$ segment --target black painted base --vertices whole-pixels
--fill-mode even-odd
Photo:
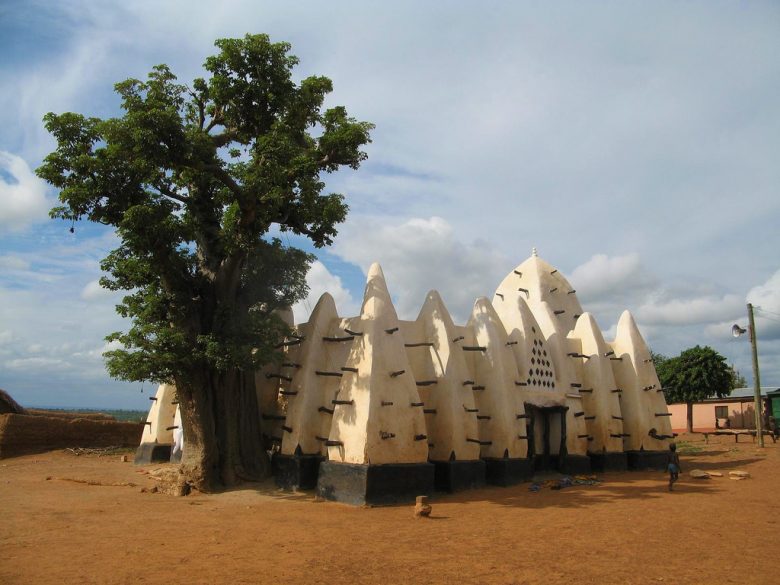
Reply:
[[[147,464],[157,462],[169,462],[171,457],[172,445],[168,444],[148,443],[143,443],[137,448],[134,460],[134,464]]]
[[[514,485],[525,481],[529,481],[533,476],[534,471],[533,460],[525,458],[521,459],[499,458],[485,458],[484,461],[486,465],[485,474],[486,483],[494,485],[503,486]]]
[[[570,475],[583,474],[588,474],[591,470],[591,461],[588,456],[576,455],[565,455],[559,459],[558,469],[561,473]]]
[[[626,471],[628,467],[626,452],[601,452],[599,453],[589,453],[592,470],[600,472],[619,471]]]
[[[628,469],[633,470],[665,470],[667,463],[668,451],[626,451],[627,457]]]
[[[452,461],[431,461],[435,468],[435,489],[439,491],[452,492],[478,488],[485,485],[486,464],[483,460],[462,461],[454,460]]]
[[[277,487],[288,490],[307,490],[316,488],[320,463],[325,458],[320,455],[284,455],[276,452],[272,459],[272,471]]]
[[[413,502],[418,495],[430,495],[434,488],[434,465],[428,463],[404,464],[365,465],[343,463],[331,461],[323,461],[319,467],[319,477],[317,483],[317,495],[326,499],[356,505],[380,505]]]

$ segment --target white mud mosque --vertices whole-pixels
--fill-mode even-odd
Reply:
[[[370,267],[360,316],[340,317],[332,297],[326,293],[319,300],[306,323],[293,325],[291,311],[287,316],[293,332],[283,343],[284,361],[255,375],[264,437],[273,453],[272,462],[277,484],[290,489],[316,489],[321,497],[356,504],[377,504],[407,500],[436,490],[455,491],[488,484],[509,485],[528,480],[539,470],[555,470],[565,473],[663,467],[672,435],[669,414],[649,350],[628,310],[620,316],[614,341],[606,341],[592,315],[583,311],[573,288],[562,274],[534,253],[502,280],[492,299],[478,298],[466,325],[455,325],[437,291],[430,291],[415,321],[398,320],[380,265]],[[161,385],[153,401],[136,459],[140,463],[180,456],[183,441],[173,385]]]

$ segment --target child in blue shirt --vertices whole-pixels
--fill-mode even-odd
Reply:
[[[672,443],[669,448],[670,450],[667,459],[667,469],[670,475],[668,488],[670,492],[673,490],[673,485],[678,479],[680,468],[679,456],[676,451],[676,444]]]

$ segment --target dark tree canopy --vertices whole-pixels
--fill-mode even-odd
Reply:
[[[223,482],[230,480],[226,466],[253,467],[245,432],[242,439],[221,436],[235,408],[250,409],[249,372],[273,358],[273,346],[285,326],[273,313],[305,296],[309,255],[267,237],[272,227],[307,236],[317,248],[330,243],[348,210],[340,194],[324,194],[323,175],[345,166],[357,169],[366,156],[361,148],[370,141],[371,124],[353,119],[342,106],[323,109],[324,97],[333,90],[329,78],[314,76],[295,84],[291,73],[298,61],[287,43],[272,43],[266,35],[248,35],[242,39],[222,39],[215,42],[219,52],[205,61],[206,77],[185,85],[164,65],[155,66],[145,81],[129,79],[115,85],[124,113],[119,118],[101,119],[70,113],[45,115],[45,124],[58,143],[36,173],[60,190],[61,205],[51,211],[52,217],[73,220],[84,219],[115,227],[122,244],[102,261],[103,287],[129,292],[117,310],[133,322],[129,331],[108,336],[124,346],[106,354],[110,374],[129,380],[170,380],[177,385],[190,455],[217,436],[219,462],[201,462],[201,466],[221,465]],[[231,441],[242,443],[228,454]]]
[[[698,346],[682,351],[679,356],[669,358],[656,354],[652,354],[658,376],[664,390],[664,395],[667,403],[686,403],[688,407],[688,430],[692,431],[692,404],[713,397],[724,397],[730,394],[735,380],[732,369],[726,362],[726,358],[708,346],[702,347]]]
[[[698,346],[682,351],[679,356],[661,360],[660,364],[656,363],[657,373],[664,389],[664,393],[668,403],[698,402],[707,398],[728,396],[732,389],[732,371],[725,358],[709,346],[702,347]]]

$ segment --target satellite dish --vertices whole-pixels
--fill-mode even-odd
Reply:
[[[733,337],[737,338],[746,333],[747,331],[746,329],[742,328],[738,325],[734,324],[732,328],[732,333]]]

